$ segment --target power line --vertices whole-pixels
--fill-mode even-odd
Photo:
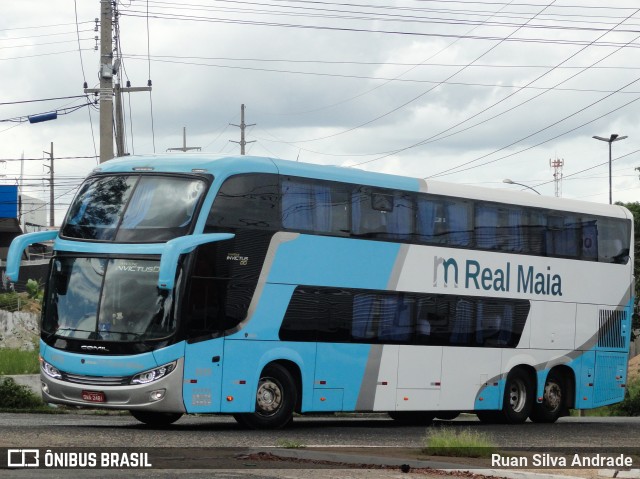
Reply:
[[[236,1],[228,1],[220,0],[215,6],[198,4],[177,4],[173,2],[151,1],[157,8],[166,10],[177,7],[181,11],[227,12],[249,14],[267,14],[273,16],[288,16],[337,19],[342,20],[393,21],[397,22],[444,23],[449,25],[464,24],[472,24],[472,21],[453,18],[418,15],[414,13],[443,14],[449,14],[467,16],[479,16],[489,13],[485,10],[467,10],[420,8],[393,6],[367,5],[350,3],[312,2],[287,2],[313,5],[312,7],[287,5],[260,2]],[[607,24],[601,18],[613,18],[609,16],[604,16],[599,11],[599,15],[555,14],[550,13],[543,15],[547,22],[556,17],[562,17],[562,27],[547,24],[531,24],[528,28],[567,28],[565,23]],[[495,16],[501,18],[512,18],[519,19],[523,18],[521,9],[512,12],[506,11]],[[493,21],[487,25],[494,26],[514,26],[513,22],[509,24]],[[579,17],[590,18],[597,18],[601,21],[571,20]],[[502,4],[502,10],[515,4],[510,2]],[[234,7],[219,6],[222,3],[232,3]],[[326,6],[334,6],[349,8],[348,10],[342,9],[330,8]],[[264,8],[259,10],[247,6]],[[276,11],[271,7],[280,8]],[[352,10],[358,7],[362,10]],[[534,6],[539,9],[539,4]],[[406,16],[406,12],[412,13]]]
[[[380,61],[345,60],[329,60],[317,58],[307,59],[279,58],[237,57],[231,57],[227,56],[221,57],[178,55],[151,55],[152,60],[170,59],[208,60],[219,61],[246,62],[271,63],[291,63],[295,64],[299,63],[317,65],[317,64],[340,65],[380,66],[425,67],[442,67],[446,68],[457,67],[462,67],[466,64],[446,63],[430,63],[427,61],[416,63],[412,62]],[[553,68],[553,65],[537,64],[475,63],[469,67],[474,68],[530,69],[537,68],[546,69]],[[626,65],[620,65],[616,66],[595,66],[590,68],[596,69],[617,70],[640,70],[640,66]],[[557,69],[581,69],[586,66],[574,65],[562,65]],[[147,58],[147,54],[127,54],[126,57],[137,58]]]
[[[445,130],[438,133],[428,138],[398,150],[391,152],[386,152],[383,156],[355,164],[350,166],[357,166],[379,160],[394,154],[419,146],[453,136],[494,119],[527,103],[538,98],[550,90],[544,91],[502,112],[462,130],[459,130],[445,136],[440,136],[444,133],[465,123],[505,101],[509,98],[520,92],[522,87],[515,92],[513,92],[488,107]],[[588,48],[585,46],[560,62],[559,65],[566,63]],[[527,86],[531,85],[555,70],[556,66],[548,71],[528,82]],[[565,83],[589,69],[587,66],[586,68],[553,86],[556,87]],[[510,145],[511,146],[540,132],[560,122],[556,122],[551,125]],[[595,61],[592,65],[598,64],[610,56],[613,52]],[[462,164],[461,166],[475,162],[487,156],[483,156]],[[627,86],[636,82],[635,80],[629,84],[617,89],[615,93],[622,90]],[[636,14],[640,9],[636,9],[628,18]],[[592,42],[595,42],[607,34],[606,33],[600,36]],[[456,166],[444,171],[447,172],[457,168]],[[504,147],[489,154],[493,154],[507,147]],[[575,113],[565,118],[561,121],[574,115]],[[591,104],[599,103],[600,100]],[[622,20],[620,24],[626,21]],[[615,30],[614,26],[611,31]],[[631,41],[635,41],[638,37]]]
[[[83,81],[86,85],[86,76],[83,61],[79,25],[77,9],[77,0],[74,0],[74,10],[76,29],[76,35],[78,47],[78,51],[81,69],[82,71]],[[95,141],[95,137],[92,118],[91,113],[91,109],[87,109],[87,114],[88,114],[91,132],[91,136],[95,153],[97,154],[97,149]],[[94,30],[97,31],[97,23]]]
[[[640,99],[640,97],[630,101],[591,120],[581,124],[569,130],[528,147],[496,159],[485,162],[479,165],[472,166],[454,171],[445,171],[425,178],[441,177],[466,171],[497,162],[498,161],[514,156],[542,145],[573,132],[602,118],[634,103]]]
[[[447,33],[432,33],[413,31],[373,29],[322,25],[311,25],[266,21],[204,17],[191,15],[156,13],[148,13],[131,10],[121,15],[132,17],[168,20],[213,23],[271,27],[293,29],[334,31],[356,33],[371,33],[389,35],[412,36],[436,38],[454,38],[493,41],[504,41],[524,43],[568,45],[587,45],[588,41],[577,40],[542,38],[512,37],[507,38],[499,36],[465,35],[459,35]],[[600,42],[594,46],[608,47],[621,45],[616,42]],[[632,48],[640,48],[640,45],[633,44]]]
[[[0,162],[24,161],[44,161],[47,159],[41,157],[37,158],[0,158]],[[73,159],[93,159],[98,157],[94,155],[92,156],[60,156],[55,158],[56,160]]]
[[[60,100],[71,99],[82,98],[86,98],[86,95],[72,95],[74,96],[55,97],[40,99],[25,100],[6,102],[0,102],[0,106],[20,104],[49,101]]]
[[[72,113],[84,107],[91,106],[91,103],[87,103],[77,106],[64,108],[60,108],[53,110],[60,115],[64,115]],[[10,122],[21,123],[29,121],[29,117],[41,115],[48,113],[47,111],[43,113],[36,114],[34,115],[20,116],[7,119],[0,120],[0,122]]]

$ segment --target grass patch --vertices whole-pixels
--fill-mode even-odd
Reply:
[[[489,457],[498,450],[495,445],[486,434],[480,432],[467,429],[459,431],[445,428],[425,437],[422,452],[428,455],[459,457]]]
[[[4,378],[0,378],[0,408],[9,410],[24,409],[36,409],[47,408],[47,407],[40,397],[35,394],[26,386],[17,384],[13,378],[6,377]]]
[[[276,443],[277,447],[285,448],[290,449],[305,448],[306,446],[301,443],[297,441],[286,439],[279,439]]]
[[[38,374],[40,370],[39,361],[39,352],[37,349],[30,351],[4,348],[0,348],[0,375],[36,374]]]

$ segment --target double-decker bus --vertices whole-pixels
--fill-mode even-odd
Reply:
[[[254,157],[219,157],[182,155],[130,157],[108,161],[92,172],[81,186],[58,232],[29,233],[14,240],[8,257],[7,276],[16,282],[22,253],[29,244],[53,239],[54,252],[43,302],[40,345],[42,392],[45,402],[126,410],[139,420],[153,425],[171,424],[184,414],[230,413],[246,428],[279,428],[288,425],[295,412],[384,411],[399,422],[425,424],[436,418],[452,418],[462,411],[475,413],[483,421],[519,423],[524,421],[553,422],[572,408],[587,410],[624,399],[633,299],[633,216],[623,207],[537,196],[529,193],[487,189],[349,169]]]

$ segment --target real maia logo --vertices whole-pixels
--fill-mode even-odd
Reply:
[[[434,268],[433,287],[440,285],[447,287],[452,286],[458,289],[461,272],[463,274],[464,288],[469,289],[474,289],[487,291],[504,292],[514,291],[519,293],[541,295],[562,296],[562,279],[560,275],[552,272],[551,267],[547,266],[546,271],[535,270],[534,266],[514,265],[508,261],[503,267],[494,268],[484,267],[477,260],[466,260],[462,271],[455,258],[435,257],[434,258]],[[515,280],[515,288],[511,281]]]

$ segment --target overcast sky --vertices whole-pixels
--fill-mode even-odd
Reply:
[[[118,2],[119,50],[123,60],[122,82],[144,87],[151,78],[154,90],[124,95],[128,153],[163,153],[169,148],[182,146],[182,128],[187,127],[187,144],[214,154],[239,154],[240,130],[228,123],[240,124],[240,105],[245,103],[247,130],[247,153],[315,163],[351,166],[363,169],[498,188],[520,188],[502,183],[505,177],[533,187],[544,195],[555,195],[551,160],[564,160],[562,197],[608,203],[608,145],[591,136],[628,135],[627,139],[613,143],[613,201],[637,201],[640,197],[640,90],[640,5],[637,0],[517,0],[419,0],[340,1],[272,0],[240,1],[192,0],[183,2],[127,0]],[[24,153],[25,193],[49,200],[46,161],[41,160],[54,142],[55,168],[56,224],[60,221],[81,179],[97,165],[99,117],[97,107],[84,107],[83,81],[91,88],[98,86],[99,54],[96,47],[95,18],[100,16],[100,0],[26,0],[4,2],[0,19],[0,161],[5,183],[14,184],[20,175],[20,158]],[[34,124],[24,121],[28,115],[58,110],[58,120]]]

